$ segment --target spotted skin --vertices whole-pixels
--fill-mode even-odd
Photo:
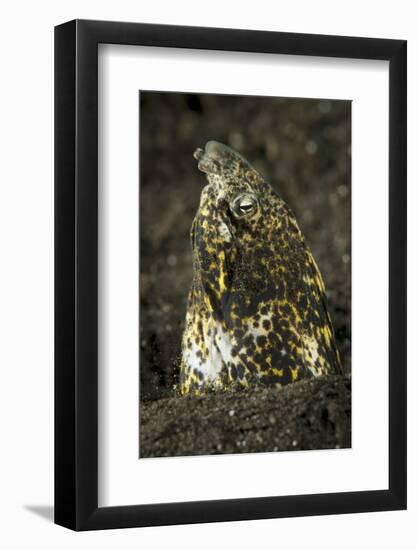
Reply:
[[[194,154],[200,170],[206,174],[208,183],[202,191],[200,204],[191,228],[191,242],[193,254],[193,279],[189,296],[182,345],[182,355],[180,371],[180,391],[182,395],[203,393],[209,390],[227,390],[231,388],[248,388],[258,383],[278,387],[305,378],[341,372],[341,366],[333,329],[327,308],[324,284],[317,266],[293,215],[286,204],[256,170],[244,158],[228,147],[213,140],[206,144],[205,150],[199,149]]]

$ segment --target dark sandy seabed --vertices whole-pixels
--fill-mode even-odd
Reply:
[[[141,134],[140,337],[140,454],[146,457],[337,448],[350,446],[350,146],[350,103],[341,101],[241,98],[222,96],[195,96],[183,94],[141,93]],[[192,156],[196,146],[202,147],[211,138],[230,145],[240,152],[270,181],[294,212],[311,248],[325,281],[329,308],[346,377],[330,377],[298,382],[280,390],[252,388],[250,392],[226,393],[186,398],[175,396],[188,291],[192,275],[192,263],[189,233],[205,180]]]
[[[273,388],[256,389],[249,392],[231,392],[184,398],[169,398],[143,403],[140,409],[141,421],[140,458],[156,457],[300,450],[345,448],[351,446],[351,409],[350,378],[340,376],[328,376],[294,383],[278,390]]]

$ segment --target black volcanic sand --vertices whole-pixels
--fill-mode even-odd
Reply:
[[[345,375],[350,376],[351,253],[350,226],[350,102],[341,101],[243,97],[142,92],[140,126],[141,155],[140,172],[140,354],[141,456],[274,450],[347,446],[348,436],[342,434],[340,422],[349,426],[349,391],[343,383],[335,379],[299,382],[278,392],[273,390],[213,395],[197,398],[176,398],[175,386],[177,382],[187,296],[192,276],[191,252],[189,232],[205,179],[192,156],[195,149],[214,139],[230,145],[246,157],[268,180],[293,210],[312,250],[325,282],[329,305]],[[322,410],[334,411],[338,419],[332,432],[331,421],[322,422]],[[250,427],[239,440],[238,433],[242,423]],[[275,425],[268,426],[268,417],[275,417]],[[310,419],[316,416],[316,422],[306,422],[303,413]],[[319,403],[314,404],[313,391],[316,399],[320,395]],[[342,421],[340,416],[342,409],[346,418]]]
[[[339,376],[329,376],[296,383],[280,389],[260,389],[250,393],[240,392],[181,398],[167,398],[142,404],[140,410],[141,427],[140,448],[140,458],[153,457],[298,450],[345,448],[351,445],[351,404],[350,379]]]

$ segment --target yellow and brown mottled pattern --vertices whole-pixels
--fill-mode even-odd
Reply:
[[[193,280],[189,296],[182,346],[182,357],[180,373],[180,390],[182,394],[198,394],[210,389],[226,390],[232,387],[248,387],[255,383],[279,386],[304,378],[342,371],[333,330],[327,308],[324,285],[318,268],[290,209],[258,172],[241,156],[226,146],[211,140],[203,150],[198,148],[195,154],[199,169],[206,173],[208,184],[203,188],[199,207],[191,228],[191,241],[193,253]]]

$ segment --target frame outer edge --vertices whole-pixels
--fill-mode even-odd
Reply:
[[[392,55],[389,66],[389,321],[389,465],[389,487],[400,509],[406,509],[407,505],[407,302],[407,127],[407,41],[402,41],[399,47]]]
[[[98,41],[112,44],[137,45],[194,49],[203,49],[216,51],[230,51],[266,53],[282,55],[296,55],[361,59],[389,60],[392,55],[393,51],[401,45],[403,41],[383,38],[373,38],[332,35],[310,34],[287,32],[225,28],[185,26],[92,20],[77,20],[80,29],[84,32],[96,37]]]
[[[76,23],[72,21],[55,28],[54,40],[55,64],[54,99],[55,163],[54,167],[55,205],[54,223],[55,227],[55,355],[55,385],[54,389],[55,409],[54,425],[55,437],[54,449],[55,459],[54,490],[54,522],[74,530],[76,522],[76,471],[75,452],[76,448],[75,415],[75,265],[76,258],[75,243],[75,144],[76,138],[75,115],[76,93]]]

